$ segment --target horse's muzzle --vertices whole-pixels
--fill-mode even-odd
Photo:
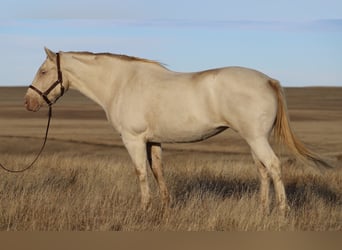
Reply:
[[[30,97],[27,93],[25,96],[25,102],[24,104],[27,110],[30,111],[36,112],[40,109],[41,105],[41,104],[37,98]]]

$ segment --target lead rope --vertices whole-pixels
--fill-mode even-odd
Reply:
[[[46,129],[45,136],[42,146],[39,152],[32,162],[26,167],[20,170],[13,170],[9,169],[2,164],[0,162],[0,167],[4,170],[11,173],[20,173],[25,171],[29,169],[33,166],[40,156],[43,151],[44,148],[47,141],[49,128],[50,126],[50,122],[52,115],[52,107],[53,106],[49,105],[49,109],[48,120]]]

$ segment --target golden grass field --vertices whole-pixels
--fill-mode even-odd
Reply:
[[[136,231],[149,230],[175,231],[290,230],[342,230],[342,88],[287,88],[286,92],[292,125],[298,137],[312,149],[320,154],[336,167],[332,170],[322,170],[299,163],[281,147],[275,146],[277,154],[281,155],[284,182],[291,210],[284,219],[279,217],[275,208],[270,214],[261,213],[259,209],[258,196],[259,183],[256,171],[247,145],[234,131],[228,130],[217,136],[201,143],[185,144],[163,145],[164,151],[163,157],[165,176],[172,198],[171,208],[164,210],[160,207],[157,187],[150,173],[150,181],[153,198],[152,206],[146,211],[140,209],[140,192],[133,166],[117,134],[106,121],[104,113],[98,106],[78,93],[70,90],[54,107],[49,139],[45,151],[34,167],[23,174],[11,174],[0,170],[0,229],[13,231],[40,230],[58,231],[62,230],[121,231]],[[14,169],[19,168],[29,163],[41,146],[47,118],[47,108],[35,113],[27,112],[23,106],[23,98],[26,88],[0,88],[0,162]]]

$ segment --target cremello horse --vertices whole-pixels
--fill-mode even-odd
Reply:
[[[269,209],[269,190],[271,178],[274,185],[277,204],[282,212],[287,207],[286,196],[281,176],[280,162],[270,146],[268,139],[273,128],[276,137],[288,146],[296,156],[320,163],[324,163],[320,158],[305,148],[296,138],[290,128],[284,96],[279,82],[255,70],[239,67],[229,67],[193,73],[179,73],[170,71],[157,62],[139,58],[106,53],[72,52],[55,53],[45,48],[47,58],[39,69],[25,97],[27,110],[36,111],[46,102],[51,105],[66,91],[70,88],[76,89],[100,105],[104,110],[110,123],[121,134],[123,142],[133,160],[140,183],[142,206],[147,207],[150,202],[150,192],[147,177],[147,166],[150,165],[160,189],[160,195],[165,206],[169,203],[169,193],[164,180],[161,161],[162,157],[161,143],[179,143],[200,141],[215,135],[230,127],[239,133],[249,145],[260,176],[260,195],[262,207]]]

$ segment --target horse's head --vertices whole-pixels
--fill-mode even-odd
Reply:
[[[47,57],[46,59],[40,67],[34,78],[33,82],[30,86],[25,96],[25,106],[28,110],[33,111],[38,111],[43,104],[46,103],[49,105],[51,105],[57,101],[57,99],[63,95],[66,87],[67,87],[66,82],[63,82],[63,79],[60,62],[60,55],[51,51],[45,47],[45,50]]]

